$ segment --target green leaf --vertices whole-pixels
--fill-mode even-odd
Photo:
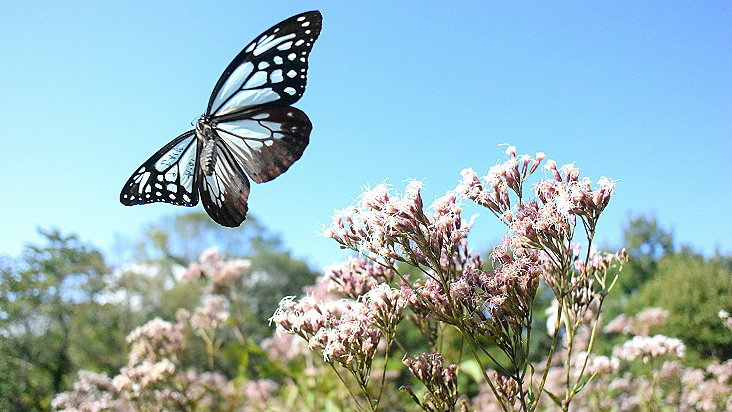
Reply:
[[[479,364],[476,360],[472,359],[468,359],[459,364],[459,370],[464,373],[470,377],[476,382],[481,383],[484,379],[483,373]]]
[[[586,380],[582,383],[574,390],[573,395],[576,394],[577,394],[589,383],[594,379],[597,374],[597,372],[595,372]]]
[[[561,407],[562,403],[562,400],[556,395],[549,391],[545,389],[544,391],[557,405]]]

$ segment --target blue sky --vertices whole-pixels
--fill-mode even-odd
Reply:
[[[308,89],[296,106],[308,114],[314,125],[310,146],[292,169],[272,182],[252,186],[249,207],[267,226],[283,236],[288,248],[320,267],[344,256],[332,241],[315,236],[322,223],[328,223],[333,209],[348,205],[364,185],[388,180],[399,188],[405,178],[424,178],[428,200],[454,187],[462,168],[472,167],[482,174],[502,156],[501,142],[516,145],[521,153],[543,151],[560,163],[574,162],[592,180],[605,176],[619,179],[617,194],[603,218],[599,241],[618,245],[621,225],[631,213],[655,214],[663,224],[674,228],[676,239],[711,254],[715,249],[732,253],[732,202],[730,154],[732,150],[732,4],[724,2],[588,2],[584,4],[459,2],[313,1],[207,2],[9,2],[0,16],[0,110],[4,115],[0,169],[5,182],[0,210],[0,254],[16,255],[27,242],[37,242],[36,228],[58,227],[111,252],[116,236],[136,237],[149,222],[184,209],[170,205],[122,206],[117,199],[123,183],[142,161],[189,126],[204,110],[212,87],[230,60],[255,36],[282,19],[309,9],[322,10],[324,27],[311,55]],[[500,238],[502,230],[485,211],[476,226],[474,248],[488,247]]]

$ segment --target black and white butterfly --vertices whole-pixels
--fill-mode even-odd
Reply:
[[[195,206],[199,199],[199,193],[205,209],[212,219],[224,226],[237,227],[245,220],[250,187],[247,175],[257,183],[269,181],[283,173],[300,157],[308,144],[312,125],[305,113],[290,106],[301,98],[306,86],[309,53],[321,30],[322,17],[319,11],[311,11],[288,18],[264,32],[242,50],[228,66],[215,85],[205,112],[199,119],[195,128],[178,136],[143,163],[127,181],[120,195],[121,203],[128,206],[156,202],[164,202],[185,206]]]

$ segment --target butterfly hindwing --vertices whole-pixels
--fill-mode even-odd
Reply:
[[[223,226],[232,227],[238,227],[245,219],[248,208],[247,203],[250,188],[249,181],[236,160],[222,143],[217,142],[217,158],[212,175],[208,177],[200,166],[196,171],[198,182],[198,188],[204,208],[212,219]]]
[[[320,33],[322,22],[322,16],[317,10],[297,15],[283,21],[261,34],[238,54],[225,70],[215,86],[210,98],[206,114],[216,117],[238,112],[266,104],[289,105],[300,99],[304,92],[307,80],[308,58],[314,42]]]
[[[240,119],[219,123],[215,128],[217,133],[233,156],[242,166],[251,179],[258,183],[269,181],[275,178],[287,170],[294,162],[300,158],[309,141],[309,136],[312,129],[312,124],[305,113],[293,107],[276,107],[265,107],[249,113]]]
[[[198,144],[195,132],[191,130],[179,136],[162,148],[141,165],[125,184],[120,195],[120,202],[127,206],[157,202],[163,202],[185,206],[195,206],[198,202],[198,193],[195,183],[195,172],[198,167]]]

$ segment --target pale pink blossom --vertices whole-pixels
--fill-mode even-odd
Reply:
[[[203,252],[199,258],[199,262],[192,262],[185,271],[182,277],[182,281],[193,281],[199,278],[205,278],[211,280],[211,287],[214,292],[219,293],[224,289],[233,287],[240,278],[249,271],[251,265],[251,261],[244,259],[238,259],[224,260],[216,249],[212,248]]]
[[[242,384],[242,390],[248,402],[245,411],[262,411],[266,409],[271,395],[279,386],[274,381],[267,379],[262,379],[260,380],[253,380],[247,381]]]
[[[355,299],[369,291],[373,287],[381,283],[390,283],[394,277],[394,272],[381,265],[370,262],[362,258],[356,258],[350,257],[344,262],[326,267],[324,276],[325,280],[328,284],[328,291],[336,293],[342,296]]]
[[[163,359],[157,362],[144,361],[134,366],[128,366],[121,368],[120,373],[112,379],[112,384],[118,392],[128,392],[137,396],[150,386],[157,383],[165,381],[174,373],[176,369],[174,364],[168,359]]]
[[[648,336],[653,328],[659,327],[665,325],[669,316],[669,312],[661,308],[651,307],[644,310],[633,316],[628,316],[624,314],[619,315],[608,323],[603,330],[607,333],[614,333],[631,334],[639,336]]]
[[[78,372],[78,380],[74,383],[72,391],[64,392],[57,394],[52,400],[51,405],[54,410],[69,412],[81,411],[90,412],[98,412],[106,410],[130,410],[129,405],[118,398],[116,390],[113,385],[111,379],[106,375],[82,370]]]
[[[137,328],[128,334],[127,341],[132,344],[129,356],[130,364],[135,364],[143,360],[152,361],[162,360],[168,357],[174,357],[182,350],[184,342],[184,322],[169,322],[156,318]]]
[[[681,357],[685,357],[685,345],[679,339],[671,338],[661,335],[656,335],[652,337],[636,336],[621,345],[616,346],[613,350],[613,355],[621,360],[631,361],[637,358],[642,358],[645,363],[654,358],[666,355]]]
[[[219,328],[229,317],[229,312],[225,310],[225,299],[221,296],[215,295],[205,297],[201,305],[194,312],[190,319],[191,326],[199,331],[210,331]]]

